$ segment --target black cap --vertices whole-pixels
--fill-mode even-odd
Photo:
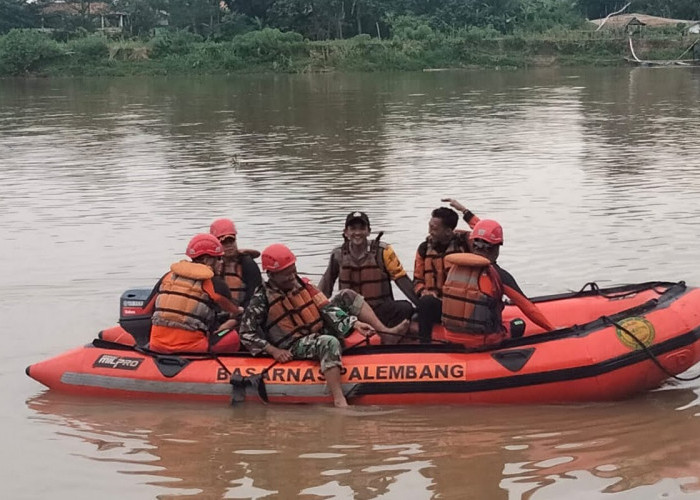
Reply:
[[[346,218],[345,225],[346,228],[356,221],[359,221],[365,224],[369,229],[370,225],[369,219],[366,213],[358,211],[355,211],[348,214]]]

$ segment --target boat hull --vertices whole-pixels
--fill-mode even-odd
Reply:
[[[679,285],[670,285],[659,290],[652,287],[611,298],[595,294],[557,296],[539,299],[540,306],[554,317],[575,313],[574,301],[588,305],[593,315],[603,312],[600,318],[553,332],[538,332],[534,329],[524,338],[510,340],[498,349],[481,352],[466,352],[461,346],[449,344],[356,347],[343,354],[343,387],[352,404],[527,404],[617,400],[658,387],[670,376],[684,372],[700,360],[700,290]],[[256,358],[243,353],[214,357],[200,356],[156,356],[125,346],[97,341],[27,367],[27,374],[53,390],[89,396],[227,401],[231,399],[232,387],[229,381],[232,373],[245,377],[260,373],[271,364],[270,358]],[[318,362],[294,361],[272,367],[264,377],[269,402],[302,403],[331,402]],[[258,393],[249,386],[245,398],[258,401]],[[644,347],[637,345],[624,331],[633,332]]]

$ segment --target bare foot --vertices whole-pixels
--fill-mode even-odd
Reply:
[[[408,330],[410,325],[410,321],[409,320],[405,320],[401,322],[401,323],[394,327],[388,329],[388,332],[393,334],[400,335],[404,335]]]
[[[400,343],[404,340],[403,336],[406,334],[409,329],[410,325],[410,320],[404,320],[399,324],[394,327],[387,329],[384,335],[380,332],[381,343],[387,345],[394,345]]]

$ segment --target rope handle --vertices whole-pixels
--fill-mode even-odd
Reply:
[[[676,380],[686,382],[692,381],[700,379],[700,374],[693,377],[680,377],[671,373],[662,365],[653,352],[633,333],[631,331],[607,316],[602,316],[603,321],[613,325],[630,336],[645,353],[649,358],[663,373]]]

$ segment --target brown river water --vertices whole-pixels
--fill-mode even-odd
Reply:
[[[426,234],[429,214],[447,196],[455,197],[480,216],[500,220],[506,236],[499,262],[514,275],[528,296],[576,290],[591,280],[602,286],[653,280],[683,281],[700,286],[700,70],[685,68],[565,69],[353,75],[259,75],[246,77],[0,80],[0,312],[3,348],[0,352],[1,498],[195,498],[482,499],[700,499],[700,382],[675,383],[623,402],[568,405],[464,407],[357,407],[344,411],[325,406],[223,405],[75,398],[49,392],[23,374],[29,364],[90,341],[99,330],[117,322],[119,294],[131,287],[150,287],[182,253],[189,238],[221,215],[237,221],[240,246],[260,249],[272,242],[285,241],[299,256],[299,269],[316,280],[339,238],[346,213],[364,209],[410,271],[416,247]],[[698,364],[685,376],[700,374]]]

